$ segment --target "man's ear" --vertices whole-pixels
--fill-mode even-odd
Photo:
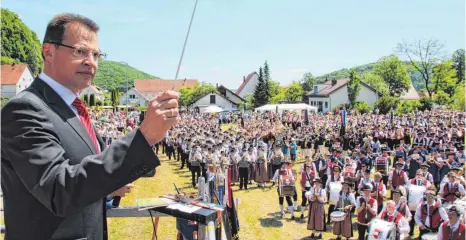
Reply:
[[[42,54],[44,58],[45,61],[48,58],[54,57],[53,56],[55,52],[55,49],[53,45],[48,43],[44,43],[46,44],[43,44],[42,49]]]

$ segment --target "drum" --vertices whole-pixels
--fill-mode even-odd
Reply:
[[[382,240],[380,239],[389,240],[395,240],[396,238],[396,225],[393,223],[389,222],[376,218],[374,218],[369,224],[368,236],[367,240]]]
[[[342,186],[341,182],[330,182],[329,185],[329,202],[333,205],[337,205],[337,203],[339,199],[339,195],[341,190],[342,190]]]
[[[335,211],[330,214],[330,218],[332,222],[340,222],[344,220],[346,216],[346,213],[344,212],[339,211]]]
[[[282,176],[280,177],[279,188],[279,192],[281,197],[289,196],[293,196],[295,191],[295,183],[291,177],[287,176]]]
[[[383,157],[377,157],[375,161],[375,168],[376,172],[380,172],[382,175],[386,175],[388,174],[389,166],[388,159]]]
[[[425,186],[409,185],[407,188],[408,196],[407,201],[408,199],[408,206],[410,211],[416,211],[417,206],[420,204],[423,199],[424,193],[426,190]]]
[[[459,199],[455,201],[454,204],[455,205],[458,207],[460,207],[462,209],[466,209],[466,200]]]
[[[423,234],[421,237],[422,240],[437,240],[438,238],[437,233],[425,233],[427,234]]]

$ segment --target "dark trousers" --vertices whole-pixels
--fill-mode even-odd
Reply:
[[[412,216],[412,217],[409,223],[410,227],[410,231],[409,235],[411,235],[411,237],[414,233],[415,221],[414,219],[415,213],[414,211],[410,211],[410,212]]]
[[[177,161],[181,160],[181,159],[183,152],[181,146],[178,146],[176,149],[176,159]]]
[[[167,146],[166,148],[166,152],[168,156],[169,160],[171,160],[171,159],[174,154],[174,147],[172,146]]]
[[[166,142],[164,141],[162,141],[162,154],[165,154],[166,152]]]
[[[330,204],[328,209],[327,220],[328,225],[330,222],[330,217],[331,213],[335,210],[335,205]]]
[[[277,170],[281,168],[281,164],[279,165],[273,165],[272,163],[272,178],[275,173],[276,171]]]
[[[301,206],[304,207],[305,207],[308,201],[305,196],[305,193],[310,190],[310,187],[305,187],[305,191],[302,191],[302,201]]]
[[[284,197],[280,196],[279,190],[277,187],[277,191],[279,198],[279,204],[282,205],[283,205],[285,197],[288,205],[289,206],[293,206],[292,199],[291,201],[291,196],[288,196]]]
[[[203,178],[204,176],[204,178],[206,181],[207,183],[207,170],[206,163],[200,163],[201,167],[201,173]]]
[[[159,148],[159,143],[155,144],[155,153],[158,154]]]
[[[190,170],[192,175],[192,183],[193,187],[196,187],[197,181],[200,176],[201,170],[200,171],[200,166],[191,166]],[[197,173],[197,177],[195,176]]]
[[[365,225],[358,224],[358,239],[360,240],[364,240],[366,237],[366,233],[368,229],[368,226],[363,226]]]
[[[295,189],[293,197],[293,200],[297,202],[298,198],[297,192],[296,189]]]
[[[180,169],[183,169],[185,164],[188,157],[186,153],[182,152],[181,155],[181,161],[182,163]]]
[[[238,168],[239,172],[239,177],[240,187],[240,191],[243,187],[243,184],[244,186],[247,191],[248,177],[249,174],[248,169],[250,168]]]

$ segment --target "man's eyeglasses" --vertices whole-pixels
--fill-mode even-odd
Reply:
[[[415,174],[418,176],[422,176],[422,174]]]
[[[62,46],[68,48],[73,49],[73,56],[77,58],[87,58],[92,52],[92,56],[93,60],[98,61],[105,58],[106,56],[106,54],[99,51],[92,51],[91,49],[84,47],[77,47],[71,46],[57,42],[50,41],[52,42],[47,42],[47,43],[54,44],[58,46]]]

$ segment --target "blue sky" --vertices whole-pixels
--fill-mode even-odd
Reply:
[[[465,0],[287,0],[199,0],[198,6],[179,78],[193,78],[212,83],[223,84],[230,88],[238,88],[244,75],[256,70],[267,60],[271,69],[271,77],[285,85],[302,77],[303,73],[309,71],[317,76],[332,71],[376,61],[382,56],[391,54],[398,43],[404,39],[408,41],[429,38],[439,39],[448,53],[465,46]],[[23,21],[43,39],[47,23],[55,14],[66,12],[78,13],[92,18],[100,25],[99,44],[101,49],[108,54],[108,60],[128,62],[132,66],[161,78],[173,79],[175,74],[187,28],[195,0],[77,0],[73,1],[55,0],[2,0],[3,7],[18,13]]]

